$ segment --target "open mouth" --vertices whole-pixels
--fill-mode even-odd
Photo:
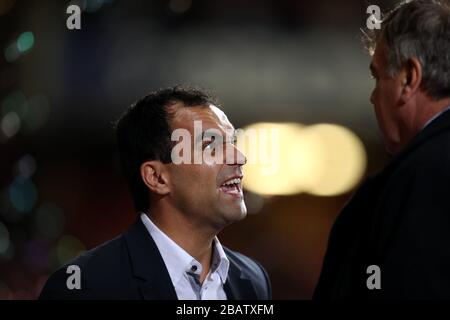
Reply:
[[[220,190],[225,193],[228,194],[236,196],[242,196],[242,188],[241,184],[242,180],[242,177],[235,177],[226,181],[220,186]]]

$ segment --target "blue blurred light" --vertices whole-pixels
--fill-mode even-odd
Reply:
[[[28,31],[23,33],[22,33],[17,40],[17,47],[20,53],[24,53],[30,50],[34,45],[35,40],[34,35],[32,32]]]
[[[12,223],[17,223],[21,219],[24,214],[25,213],[19,212],[13,207],[9,198],[9,190],[6,188],[0,192],[0,218],[4,221],[6,221]]]
[[[16,90],[10,94],[3,100],[2,105],[2,114],[3,116],[9,113],[9,112],[13,112],[17,113],[20,117],[24,117],[26,114],[28,109],[27,100],[23,92],[19,90]]]
[[[12,204],[18,211],[23,212],[27,212],[31,211],[37,199],[37,190],[35,184],[31,180],[23,178],[24,177],[18,176],[13,182],[9,188],[9,197]]]

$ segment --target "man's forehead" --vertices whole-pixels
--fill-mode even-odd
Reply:
[[[211,104],[209,107],[211,110],[217,117],[221,122],[226,123],[230,123],[225,113],[220,109],[214,105]]]
[[[175,127],[191,127],[194,125],[194,121],[200,121],[206,126],[212,126],[216,125],[223,129],[235,129],[224,112],[216,106],[211,104],[206,106],[181,107],[176,109],[174,116],[172,120],[172,125]]]

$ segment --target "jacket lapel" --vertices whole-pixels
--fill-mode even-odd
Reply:
[[[230,261],[230,266],[226,283],[225,281],[224,289],[227,296],[228,300],[258,300],[255,290],[250,279],[245,276],[239,266],[235,262],[230,255],[227,255]]]
[[[140,293],[145,300],[177,300],[177,296],[164,262],[154,241],[143,224],[139,217],[131,227],[124,235],[129,253],[133,275],[138,281],[138,285]]]
[[[145,300],[177,300],[177,296],[166,267],[157,247],[155,243],[139,217],[137,220],[124,235],[129,253],[133,275],[138,281],[139,292]],[[234,259],[227,253],[230,263],[228,275],[224,287],[228,300],[254,300],[258,299],[254,288],[250,279],[248,279]]]

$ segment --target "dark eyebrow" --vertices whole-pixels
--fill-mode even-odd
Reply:
[[[216,136],[210,132],[208,128],[201,133],[201,134],[196,137],[195,143],[203,142],[206,139],[204,138],[209,138]]]

